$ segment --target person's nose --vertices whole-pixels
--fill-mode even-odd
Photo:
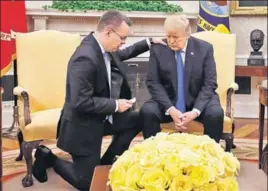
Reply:
[[[172,44],[176,43],[175,42],[175,41],[172,37],[170,40],[171,45]]]

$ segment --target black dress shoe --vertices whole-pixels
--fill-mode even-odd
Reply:
[[[33,176],[40,182],[46,182],[47,180],[47,169],[53,166],[57,157],[58,156],[54,155],[50,149],[42,145],[40,145],[37,149],[35,153],[35,157],[36,159],[34,162],[32,172],[33,172]]]

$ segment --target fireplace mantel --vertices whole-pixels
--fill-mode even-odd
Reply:
[[[69,18],[73,17],[82,18],[99,17],[105,12],[103,11],[97,11],[91,10],[86,12],[80,11],[73,11],[75,12],[70,11],[68,12],[60,11],[56,9],[27,9],[26,11],[26,15],[31,16],[35,16],[54,17],[69,17]],[[156,12],[152,12],[136,11],[133,11],[129,12],[124,12],[129,18],[133,18],[158,19],[163,19],[170,13]],[[177,13],[180,14],[185,14],[190,20],[193,19],[197,19],[197,14],[193,13]]]
[[[72,33],[79,33],[82,37],[87,35],[90,31],[94,31],[97,24],[99,17],[106,11],[91,11],[83,12],[79,11],[69,12],[61,11],[54,9],[41,9],[32,8],[26,10],[29,31],[46,30],[57,30]],[[141,38],[148,37],[162,37],[165,35],[163,26],[164,20],[169,13],[157,12],[132,11],[130,12],[123,12],[132,20],[133,24],[132,29],[133,33],[126,44],[132,43],[137,41]],[[177,13],[180,14],[185,14],[189,18],[192,29],[192,32],[196,30],[197,15],[193,13]]]

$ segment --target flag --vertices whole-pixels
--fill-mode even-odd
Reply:
[[[229,19],[229,4],[227,0],[217,1],[200,0],[199,3],[199,12],[197,24],[197,31],[213,31],[230,34]]]
[[[25,1],[19,0],[4,0],[6,1],[1,1],[1,55],[0,70],[1,74],[0,77],[4,75],[11,68],[13,60],[16,58],[15,33],[18,32],[27,32],[26,13],[25,5]]]

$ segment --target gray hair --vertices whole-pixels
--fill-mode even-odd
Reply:
[[[171,15],[167,16],[164,23],[164,27],[167,31],[172,30],[172,31],[181,30],[185,30],[186,33],[189,37],[191,34],[191,30],[190,23],[186,16],[187,15]]]
[[[97,31],[101,32],[102,31],[108,26],[111,26],[114,30],[122,24],[122,22],[126,22],[127,25],[130,26],[132,25],[132,23],[130,19],[125,15],[119,12],[119,11],[114,10],[110,10],[101,16],[101,17],[97,25]]]

